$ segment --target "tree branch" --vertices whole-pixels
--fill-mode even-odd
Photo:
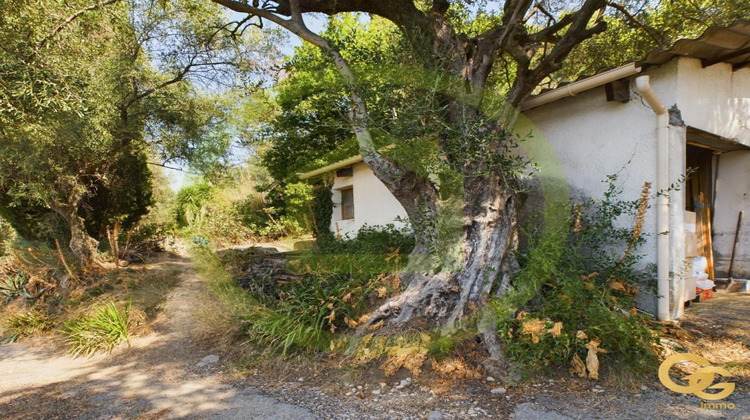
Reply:
[[[59,25],[49,34],[40,41],[37,45],[36,49],[38,50],[42,48],[52,39],[60,33],[63,29],[74,21],[82,15],[87,12],[95,10],[108,5],[113,4],[122,0],[107,0],[99,3],[94,4],[84,8],[76,12],[70,16],[66,19]]]
[[[602,20],[589,27],[591,19],[597,11],[606,7],[606,0],[586,0],[579,10],[571,14],[572,18],[564,19],[552,26],[565,29],[558,24],[569,20],[570,24],[565,33],[561,35],[549,53],[541,59],[534,69],[527,67],[523,69],[520,63],[516,79],[513,86],[508,94],[508,100],[511,105],[518,106],[545,77],[562,67],[563,60],[568,56],[572,49],[583,41],[598,33],[603,32],[606,28],[606,23]],[[518,40],[516,45],[507,51],[515,57],[520,57],[518,49],[530,44],[530,36],[525,36]],[[555,33],[546,33],[547,37]]]
[[[669,47],[668,41],[654,28],[641,22],[634,16],[623,6],[614,2],[609,2],[606,4],[619,12],[634,26],[642,30],[657,43],[658,46],[663,49]]]

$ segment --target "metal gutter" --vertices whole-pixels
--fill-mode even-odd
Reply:
[[[521,106],[521,111],[525,111],[537,107],[556,101],[560,99],[577,95],[577,94],[606,84],[621,79],[637,74],[641,71],[641,67],[636,65],[636,63],[631,63],[615,68],[573,83],[543,93],[527,99]]]

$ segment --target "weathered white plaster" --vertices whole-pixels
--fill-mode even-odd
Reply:
[[[740,240],[737,247],[733,272],[733,278],[750,279],[750,151],[737,151],[722,154],[719,163],[716,192],[717,196],[713,226],[714,236],[715,268],[719,277],[727,276],[739,211],[745,211],[740,233]]]
[[[677,99],[685,121],[691,126],[741,143],[750,146],[750,67],[733,71],[731,64],[721,63],[703,68],[700,60],[692,58],[682,58],[673,62],[678,62],[678,82]]]
[[[333,187],[333,198],[334,206],[333,215],[330,227],[332,232],[345,236],[354,237],[360,228],[365,225],[384,225],[392,223],[399,227],[405,224],[396,219],[408,219],[405,210],[385,186],[364,163],[353,164],[353,175],[349,177],[336,177]],[[354,219],[343,220],[341,210],[341,196],[340,189],[353,186],[354,202]]]

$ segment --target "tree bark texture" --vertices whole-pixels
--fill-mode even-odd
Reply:
[[[71,238],[69,245],[70,250],[74,253],[81,263],[82,267],[89,267],[96,262],[96,258],[98,254],[98,241],[91,237],[86,230],[84,219],[79,216],[77,212],[79,206],[67,204],[52,205],[52,210],[61,216],[69,226]]]

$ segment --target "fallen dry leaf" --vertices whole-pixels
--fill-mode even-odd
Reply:
[[[554,337],[558,337],[561,335],[562,327],[563,326],[562,322],[556,322],[552,328],[550,328],[547,332],[551,334]]]
[[[577,375],[582,378],[586,378],[587,374],[586,372],[586,368],[582,360],[577,353],[575,354],[572,360],[571,365],[570,371],[571,375]]]
[[[586,334],[586,333],[581,330],[579,330],[578,332],[577,330],[576,337],[577,339],[581,339],[584,340],[588,338]]]
[[[345,317],[344,321],[349,327],[350,328],[354,329],[355,328],[359,325],[356,321],[353,320],[348,317]]]
[[[589,372],[588,377],[591,379],[599,380],[599,364],[598,357],[595,350],[589,349],[586,360],[586,367]]]
[[[521,326],[522,332],[524,334],[539,334],[544,331],[546,326],[545,322],[537,318],[531,318],[531,319],[524,321]]]
[[[600,342],[597,340],[593,340],[584,346],[588,349],[586,361],[586,367],[589,372],[588,377],[591,379],[599,380],[599,362],[598,358],[597,353],[606,353],[606,350],[599,348]]]
[[[618,281],[613,281],[609,283],[609,287],[613,290],[619,292],[626,293],[627,289],[625,285]]]
[[[335,321],[335,310],[332,310],[329,316],[325,317],[328,321],[332,323],[333,322]]]
[[[521,311],[517,314],[516,319],[517,320],[523,320],[528,314],[529,313],[525,311]]]

